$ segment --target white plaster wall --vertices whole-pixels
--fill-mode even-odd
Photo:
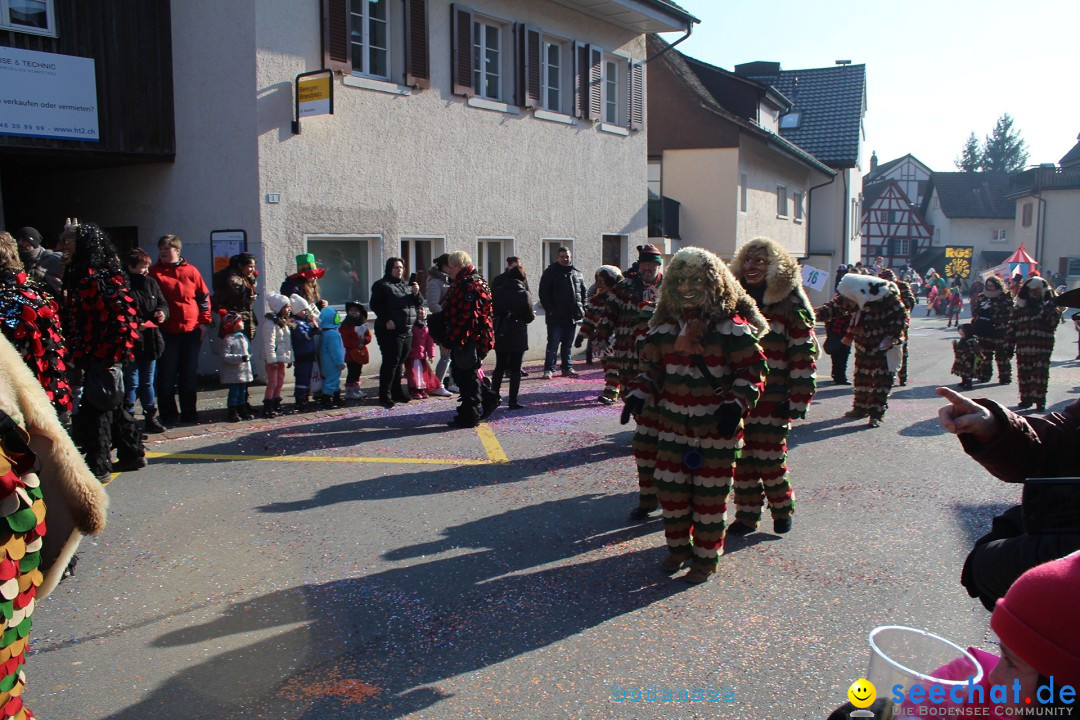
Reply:
[[[1043,238],[1044,242],[1040,247],[1039,259],[1049,274],[1060,270],[1060,257],[1080,257],[1080,190],[1073,190],[1055,190],[1043,192],[1043,197],[1046,201],[1046,226]],[[1072,285],[1080,284],[1080,278],[1073,277]],[[1034,243],[1028,246],[1034,248]]]
[[[1031,196],[1024,196],[1017,199],[1016,205],[1012,239],[1018,247],[1021,243],[1031,248],[1035,248],[1036,240],[1036,233],[1039,226],[1039,214],[1041,210],[1038,198]],[[1023,207],[1029,202],[1032,206],[1031,225],[1023,227]]]
[[[857,228],[859,218],[852,218],[851,200],[858,197],[861,191],[861,175],[858,168],[839,170],[833,182],[814,190],[810,207],[810,252],[819,255],[832,255],[837,263],[853,263],[861,259],[861,235],[852,231]]]
[[[666,150],[663,155],[663,194],[680,202],[680,247],[698,246],[707,249],[723,257],[731,257],[735,250],[736,227],[738,208],[738,185],[739,163],[737,148]]]
[[[806,196],[809,187],[825,179],[821,174],[811,172],[805,166],[783,155],[756,139],[743,135],[740,144],[739,168],[736,177],[736,185],[741,174],[747,174],[747,211],[737,213],[736,249],[757,236],[766,236],[775,240],[796,257],[803,257],[807,255]],[[777,217],[777,185],[785,185],[787,190],[787,217]],[[796,222],[794,214],[795,192],[802,192],[803,219]]]

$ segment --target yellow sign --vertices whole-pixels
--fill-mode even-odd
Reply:
[[[328,74],[320,77],[306,78],[298,81],[298,95],[299,117],[305,117],[326,114],[331,114],[331,78]]]
[[[962,258],[971,259],[973,256],[973,247],[945,247],[945,258]]]
[[[945,277],[955,277],[966,278],[970,276],[971,272],[971,263],[973,256],[973,247],[969,246],[948,246],[944,248],[945,252],[946,266],[944,272]]]

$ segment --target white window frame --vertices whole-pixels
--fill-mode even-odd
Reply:
[[[1065,269],[1066,277],[1071,278],[1076,277],[1080,277],[1080,271],[1076,274],[1071,274],[1070,271],[1073,267],[1073,264],[1076,263],[1080,266],[1080,257],[1070,256],[1066,258]]]
[[[325,260],[318,253],[311,249],[310,244],[311,240],[340,241],[363,241],[367,243],[366,252],[368,267],[368,278],[360,277],[360,285],[362,294],[358,300],[366,305],[370,303],[370,289],[373,283],[383,276],[384,261],[382,254],[384,235],[378,234],[350,233],[346,234],[306,233],[303,235],[304,251],[313,253],[318,261]],[[344,308],[344,302],[333,306],[339,308]]]
[[[58,37],[54,0],[44,0],[47,24],[46,28],[37,28],[18,24],[11,21],[9,0],[0,0],[0,30],[54,37]]]
[[[891,249],[895,251],[893,257],[910,257],[910,239],[906,238],[892,238],[892,247]],[[903,252],[899,252],[902,247]]]
[[[506,54],[512,51],[512,43],[507,42],[508,26],[506,22],[488,16],[474,15],[472,32],[473,78],[475,97],[485,100],[504,102],[507,96],[506,88],[508,63]],[[486,76],[491,74],[486,67],[481,67],[482,63],[486,64],[487,46],[487,34],[484,28],[491,28],[496,30],[499,46],[496,50],[497,66],[494,73],[496,81],[497,95],[487,94]]]
[[[776,188],[777,212],[777,218],[787,219],[789,215],[787,190],[787,186],[782,184],[777,184]]]
[[[648,161],[647,172],[647,188],[654,193],[656,199],[663,198],[663,188],[662,184],[663,174],[663,164],[662,159],[657,159],[653,158]]]
[[[627,59],[616,55],[604,54],[601,64],[601,121],[607,124],[619,126],[624,126],[628,124],[623,116],[626,112],[623,108],[626,95],[626,81],[623,70],[627,63]],[[614,119],[610,113],[613,109]],[[614,70],[614,77],[610,76]]]
[[[1006,228],[998,228],[993,230],[991,242],[998,243],[1005,243],[1008,241]]]
[[[476,238],[476,252],[474,256],[474,265],[489,282],[494,276],[502,273],[505,267],[505,258],[516,255],[514,238],[507,236],[481,236]],[[501,245],[498,257],[493,262],[490,257],[491,249],[497,243]],[[493,274],[488,275],[489,266]]]
[[[748,212],[748,173],[740,173],[740,195],[739,200],[740,208],[740,212],[744,213]]]
[[[804,219],[804,212],[803,208],[804,194],[802,191],[796,191],[792,193],[793,207],[793,221],[797,223],[802,223]]]
[[[397,5],[390,0],[383,0],[387,18],[381,21],[386,24],[386,33],[385,37],[386,47],[378,49],[385,55],[386,74],[380,74],[372,71],[371,64],[372,47],[370,37],[370,28],[372,20],[370,12],[371,4],[368,0],[350,0],[350,22],[355,22],[354,18],[360,17],[362,21],[361,43],[359,48],[353,38],[352,31],[350,26],[350,61],[353,65],[352,75],[390,81],[393,76],[393,70],[394,64],[392,40],[395,27],[394,10]],[[357,51],[362,53],[360,69],[356,69],[354,55]]]
[[[540,105],[542,109],[552,112],[562,114],[568,114],[567,89],[571,87],[570,79],[571,59],[570,45],[566,39],[544,34],[541,38],[541,92]],[[550,72],[548,53],[549,47],[557,47],[559,51],[559,64],[557,70],[558,87],[554,89],[549,84]],[[549,100],[549,92],[553,89],[557,90],[558,96],[557,101],[553,107]]]
[[[557,261],[557,248],[565,246],[570,250],[572,263],[575,255],[574,240],[571,238],[543,238],[541,242],[541,272],[549,266],[553,261]]]

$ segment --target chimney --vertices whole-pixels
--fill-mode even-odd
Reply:
[[[849,65],[853,62],[849,59],[839,59],[835,61],[835,65],[840,66],[844,66]]]
[[[769,61],[757,61],[753,62],[745,63],[735,65],[734,71],[737,75],[744,76],[760,76],[773,77],[779,75],[780,71],[780,63]]]
[[[870,172],[875,171],[878,165],[878,158],[874,150],[870,159]]]

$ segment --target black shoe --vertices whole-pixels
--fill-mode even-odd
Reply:
[[[161,424],[165,425],[166,427],[173,426],[177,424],[181,416],[175,414],[171,415],[163,414],[159,413],[158,418]]]
[[[528,377],[529,375],[528,371],[522,370],[520,372],[520,377]]]
[[[519,402],[513,401],[508,404],[508,410],[516,410],[523,409],[526,407]]]
[[[239,422],[241,419],[239,409],[234,407],[227,408],[227,421],[231,423]]]
[[[746,524],[740,521],[736,521],[728,526],[726,533],[727,535],[744,536],[755,532],[757,528]]]
[[[336,408],[344,407],[345,403],[343,399],[340,391],[336,391],[333,395],[331,399],[331,404]]]
[[[132,472],[146,467],[148,463],[144,455],[136,458],[114,463],[112,467],[112,472]]]
[[[307,396],[300,397],[295,397],[295,412],[299,414],[300,413],[304,413],[310,409],[309,404],[309,400]]]
[[[659,508],[657,507],[651,508],[647,508],[639,506],[639,507],[633,509],[629,514],[629,519],[632,521],[643,521],[648,519],[658,512]]]
[[[238,410],[241,419],[247,421],[254,419],[255,415],[253,409],[247,406],[241,406]]]
[[[412,400],[406,395],[392,395],[392,400],[396,403],[407,403]]]
[[[182,412],[178,423],[165,423],[168,424],[195,425],[199,424],[198,414],[183,414]]]
[[[277,417],[276,405],[273,399],[269,400],[264,400],[263,405],[263,417],[269,419]]]
[[[447,422],[448,427],[463,429],[472,429],[477,427],[479,423],[478,421],[470,422],[455,418]]]
[[[840,380],[833,380],[834,384],[839,385],[851,385],[851,382],[846,379],[842,379]]]
[[[999,384],[1002,385],[1007,385],[1011,383],[1011,378],[1000,378],[999,380]]]
[[[774,533],[781,534],[787,534],[792,528],[792,518],[790,517],[774,518],[773,521],[773,527]]]
[[[168,429],[159,421],[156,411],[152,410],[144,412],[144,432],[150,434],[164,433]]]

